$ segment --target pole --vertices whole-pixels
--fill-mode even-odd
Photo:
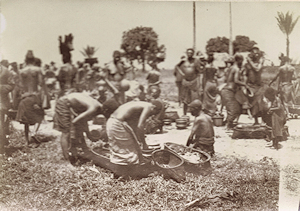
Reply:
[[[193,3],[193,48],[195,52],[196,50],[196,9],[195,0]]]
[[[229,47],[229,55],[232,56],[233,54],[233,48],[232,33],[232,13],[231,6],[231,2],[229,2],[229,6],[230,20],[230,32]]]

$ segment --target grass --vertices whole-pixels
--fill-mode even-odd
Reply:
[[[1,157],[0,186],[0,210],[183,210],[185,204],[199,198],[205,197],[204,202],[195,207],[191,207],[190,210],[199,210],[199,208],[206,210],[278,210],[279,182],[279,166],[271,159],[265,158],[258,162],[251,162],[244,159],[239,159],[232,157],[222,157],[217,155],[211,162],[213,170],[208,176],[188,174],[185,182],[178,183],[173,180],[165,179],[160,175],[155,174],[139,180],[129,180],[125,181],[114,179],[109,171],[92,165],[92,163],[87,163],[77,167],[73,166],[63,159],[58,138],[51,136],[36,149],[27,148],[23,138],[23,132],[15,131],[12,135],[11,144],[16,150],[10,154],[10,157]],[[210,196],[219,196],[224,194],[230,197],[226,199],[222,198],[209,199]]]

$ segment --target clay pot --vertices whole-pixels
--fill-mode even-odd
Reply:
[[[172,122],[171,119],[165,119],[163,120],[164,124],[165,125],[171,125]]]
[[[176,127],[179,129],[185,129],[187,126],[187,120],[185,119],[177,119],[176,122]]]
[[[190,117],[186,115],[185,115],[181,117],[181,119],[185,119],[187,122],[187,127],[190,123]]]

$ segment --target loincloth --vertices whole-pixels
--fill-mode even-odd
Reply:
[[[42,107],[42,103],[39,95],[37,94],[27,94],[29,95],[24,95],[20,102],[18,107],[18,111],[15,119],[21,123],[26,124],[33,125],[37,123],[41,123],[44,118],[44,110]],[[38,108],[34,108],[34,105],[38,105],[40,107]]]
[[[192,102],[193,100],[201,98],[200,97],[199,91],[200,89],[198,81],[198,78],[193,79],[195,80],[189,81],[188,81],[184,79],[182,81],[182,91],[181,96],[183,103],[188,104]]]
[[[281,86],[281,94],[285,103],[287,103],[293,99],[293,84],[288,82],[284,83],[282,83]]]
[[[110,117],[107,122],[106,129],[107,129],[107,133],[110,145],[110,153],[111,151],[110,160],[111,162],[116,164],[123,165],[133,164],[137,164],[139,163],[138,152],[136,148],[134,133],[132,129],[125,121],[121,121],[113,117]]]

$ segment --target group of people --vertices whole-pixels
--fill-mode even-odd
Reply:
[[[31,50],[26,53],[24,65],[19,69],[16,63],[1,62],[0,70],[1,94],[1,153],[8,144],[7,136],[9,132],[8,126],[11,109],[17,110],[15,119],[24,125],[25,137],[28,146],[37,147],[40,143],[37,133],[45,114],[45,110],[50,108],[50,99],[55,99],[54,129],[61,132],[61,145],[64,158],[74,163],[79,155],[78,149],[91,156],[91,151],[87,146],[84,134],[92,141],[98,140],[89,131],[88,122],[100,114],[105,115],[106,121],[105,132],[109,140],[110,158],[111,166],[93,154],[90,158],[97,160],[98,164],[112,170],[117,174],[121,174],[129,166],[137,169],[146,162],[141,151],[149,149],[145,140],[145,133],[162,132],[163,119],[166,105],[160,98],[160,71],[155,64],[147,76],[148,84],[147,90],[134,79],[134,70],[122,60],[122,54],[118,51],[113,52],[113,60],[101,68],[96,63],[78,62],[76,66],[72,64],[71,56],[73,35],[66,35],[64,41],[59,37],[59,47],[62,57],[63,65],[57,69],[54,62],[42,68],[40,59],[36,58]],[[227,129],[232,129],[236,120],[244,111],[258,123],[257,119],[259,115],[272,130],[273,147],[278,148],[278,142],[283,138],[282,129],[286,121],[287,105],[291,100],[294,104],[294,97],[292,80],[296,79],[295,70],[289,63],[288,58],[284,57],[278,75],[270,82],[269,86],[279,77],[279,90],[263,86],[261,78],[264,60],[261,52],[258,47],[253,47],[244,64],[244,57],[239,53],[225,61],[227,67],[215,67],[214,62],[214,55],[209,53],[207,59],[200,53],[195,54],[194,48],[187,49],[186,54],[176,66],[174,73],[178,90],[178,102],[183,104],[183,114],[186,115],[188,111],[196,117],[187,142],[188,146],[195,147],[214,156],[214,132],[212,118],[218,110],[217,105],[217,96],[221,96],[222,106],[226,107],[227,114],[226,123]],[[32,133],[29,129],[30,125],[35,125]]]
[[[153,133],[160,128],[156,124],[162,125],[166,106],[163,101],[159,99],[160,93],[159,80],[159,70],[152,70],[146,78],[149,82],[147,91],[136,81],[130,67],[126,66],[119,51],[113,52],[113,61],[106,64],[104,68],[100,68],[97,64],[78,63],[78,67],[72,64],[70,51],[74,50],[72,44],[73,35],[66,35],[65,40],[59,39],[60,51],[64,65],[57,69],[54,63],[42,69],[40,59],[36,58],[30,49],[27,53],[22,68],[15,73],[1,64],[1,126],[9,123],[9,111],[16,110],[15,119],[24,125],[26,141],[29,147],[38,147],[40,143],[37,133],[45,115],[45,110],[50,108],[49,90],[58,88],[59,92],[55,93],[55,113],[53,119],[53,128],[61,132],[60,141],[64,157],[74,164],[82,151],[88,155],[92,153],[87,144],[84,134],[92,141],[97,141],[99,137],[93,136],[88,127],[88,122],[101,114],[105,116],[106,120],[105,132],[109,140],[110,158],[111,165],[107,165],[107,161],[103,162],[94,154],[91,159],[95,158],[96,162],[112,170],[117,174],[122,174],[124,165],[137,166],[145,163],[142,154],[142,149],[148,149],[145,139],[145,128],[150,127]],[[1,130],[1,152],[4,153],[6,147],[9,143],[8,138],[9,128]],[[34,130],[30,131],[30,125],[34,125]],[[12,100],[16,106],[9,105]],[[18,92],[12,92],[18,86]],[[15,104],[14,99],[18,100]]]
[[[225,123],[228,130],[233,129],[241,114],[248,114],[250,119],[255,118],[254,125],[259,125],[258,121],[258,117],[262,117],[263,122],[272,129],[271,138],[273,141],[272,146],[278,149],[278,140],[281,140],[283,136],[282,132],[286,119],[289,115],[288,106],[295,104],[295,83],[297,79],[295,69],[290,63],[289,57],[280,57],[281,63],[278,74],[268,85],[263,83],[262,76],[264,65],[264,58],[263,53],[255,44],[247,56],[243,56],[241,52],[236,52],[234,56],[225,61],[226,67],[217,67],[213,64],[214,58],[213,54],[209,54],[206,60],[201,53],[195,56],[194,49],[187,49],[186,54],[175,67],[174,74],[176,78],[176,84],[178,88],[179,103],[183,103],[183,113],[186,114],[188,110],[188,105],[195,100],[201,103],[204,114],[213,117],[217,112],[221,113],[224,106],[227,113]],[[275,89],[270,85],[278,79],[278,88]],[[221,98],[221,108],[219,111],[217,106],[218,102],[218,94]]]

